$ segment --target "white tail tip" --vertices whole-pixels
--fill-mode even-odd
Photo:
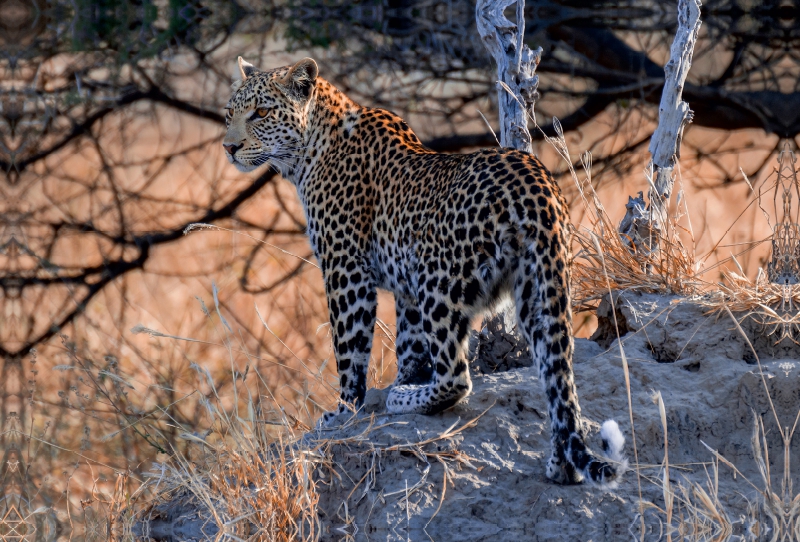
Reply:
[[[627,461],[624,455],[625,438],[620,429],[616,421],[612,420],[607,420],[602,425],[600,434],[603,444],[603,449],[608,458],[623,465],[627,465]]]

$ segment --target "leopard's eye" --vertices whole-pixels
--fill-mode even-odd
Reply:
[[[263,118],[268,114],[268,109],[263,107],[257,109],[256,112],[258,116],[258,117]]]

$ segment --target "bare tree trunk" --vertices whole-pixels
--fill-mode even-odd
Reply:
[[[667,213],[674,182],[673,169],[680,156],[680,146],[685,125],[691,122],[693,113],[686,102],[681,99],[686,77],[689,71],[700,26],[700,0],[678,0],[678,27],[670,52],[670,58],[665,67],[665,82],[659,108],[659,121],[650,143],[652,178],[649,194],[650,206],[646,205],[641,191],[636,198],[629,197],[626,214],[619,226],[619,232],[630,240],[631,245],[638,251],[648,253],[657,248],[659,235],[667,222]]]
[[[538,97],[538,76],[534,73],[541,59],[542,47],[533,52],[523,41],[524,33],[524,0],[478,0],[476,7],[476,19],[478,31],[484,44],[497,64],[498,79],[497,83],[501,146],[532,153],[531,137],[527,127],[528,119],[533,117],[534,102]],[[516,23],[512,23],[503,14],[504,10],[516,2]]]

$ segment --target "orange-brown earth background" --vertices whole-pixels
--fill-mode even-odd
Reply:
[[[179,434],[205,429],[201,398],[213,393],[191,364],[209,369],[220,395],[232,401],[231,371],[247,372],[246,387],[308,424],[336,399],[336,381],[323,288],[303,231],[304,219],[292,184],[276,176],[215,225],[239,232],[200,230],[151,246],[144,263],[114,277],[76,311],[87,292],[104,281],[104,265],[134,261],[143,254],[132,238],[178,231],[231,201],[265,172],[241,174],[226,162],[220,144],[225,129],[218,117],[229,95],[237,55],[267,69],[312,56],[319,61],[322,76],[333,80],[364,105],[379,105],[402,113],[424,141],[433,141],[446,150],[464,152],[476,147],[466,136],[488,132],[478,110],[495,126],[491,69],[464,61],[456,39],[461,34],[479,48],[469,6],[441,2],[409,17],[423,28],[412,38],[379,29],[391,18],[379,8],[330,30],[323,13],[310,16],[308,28],[264,10],[237,20],[236,26],[196,38],[210,51],[202,57],[176,40],[163,46],[158,55],[128,61],[97,47],[35,51],[39,39],[61,28],[54,20],[28,33],[9,26],[35,4],[3,1],[5,51],[28,51],[0,62],[5,119],[2,130],[6,177],[0,183],[2,298],[0,302],[0,339],[5,355],[0,378],[6,507],[16,492],[36,506],[52,506],[63,534],[70,521],[90,523],[97,501],[87,502],[95,480],[106,490],[119,471],[132,470],[131,489],[163,448],[189,452],[192,445]],[[773,174],[782,138],[759,127],[724,129],[724,117],[716,128],[694,123],[686,131],[679,171],[684,246],[696,254],[702,279],[714,284],[723,268],[714,265],[772,233],[738,168],[744,169],[757,189]],[[566,134],[573,162],[587,149],[595,159],[591,178],[605,207],[616,222],[622,217],[627,196],[648,188],[643,171],[657,108],[642,98],[661,89],[642,74],[638,87],[611,101]],[[732,63],[740,67],[725,83],[728,90],[796,92],[797,50],[777,54],[769,44],[751,44],[744,54],[704,23],[689,81],[699,85],[721,78]],[[543,97],[537,106],[537,119],[552,135],[551,119],[572,116],[599,88],[579,62],[574,74],[541,69]],[[370,386],[388,386],[394,378],[393,297],[384,293],[380,298]],[[612,29],[614,37],[663,67],[674,26]],[[584,209],[566,165],[549,143],[538,137],[534,149],[555,174],[572,204],[573,222],[585,224]],[[550,45],[543,57],[565,62],[577,46],[540,33],[530,43]],[[737,258],[751,279],[768,254],[768,242]],[[364,41],[378,51],[411,39],[420,44],[395,58],[363,53]],[[125,103],[126,91],[161,88],[166,94]],[[577,334],[588,337],[595,326],[590,314],[576,316]],[[74,128],[106,105],[112,108],[73,138]],[[90,384],[92,376],[111,392],[116,407]],[[131,332],[137,324],[174,338]],[[453,48],[436,46],[436,35],[453,40]],[[220,321],[211,286],[218,288],[218,307],[229,327]],[[112,90],[85,81],[114,80]],[[315,28],[326,40],[303,38]],[[765,207],[774,220],[772,201]]]

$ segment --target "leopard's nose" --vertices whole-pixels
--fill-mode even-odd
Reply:
[[[237,144],[223,144],[223,148],[232,156],[234,156],[236,152],[242,148],[244,144],[235,145]]]

